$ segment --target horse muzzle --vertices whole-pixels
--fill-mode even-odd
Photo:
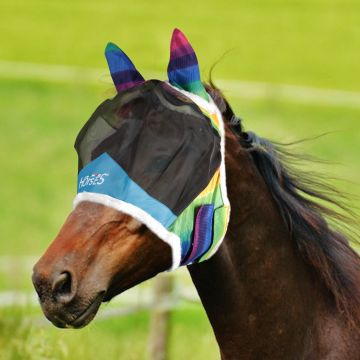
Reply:
[[[86,326],[95,316],[105,295],[105,291],[99,291],[92,294],[81,294],[78,288],[73,274],[69,271],[55,272],[50,276],[40,271],[35,265],[32,280],[39,298],[39,301],[45,316],[50,321],[56,326],[60,328],[80,328]]]

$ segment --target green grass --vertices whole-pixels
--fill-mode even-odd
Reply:
[[[96,321],[80,331],[71,329],[61,330],[39,322],[40,312],[28,316],[31,310],[20,310],[16,308],[11,308],[5,311],[0,309],[0,360],[40,360],[44,359],[59,360],[98,359],[100,355],[104,359],[114,359],[135,360],[146,359],[147,349],[147,340],[149,324],[149,316],[146,311],[120,318]],[[218,351],[212,335],[210,326],[205,318],[202,310],[197,306],[187,306],[181,310],[177,310],[172,314],[169,351],[170,358],[175,360],[192,359],[218,359]],[[191,340],[196,342],[196,350],[188,344]]]
[[[165,74],[169,55],[169,41],[173,27],[180,27],[188,36],[197,52],[202,72],[206,74],[214,62],[227,51],[232,49],[215,70],[215,78],[294,84],[356,91],[360,91],[360,26],[360,2],[347,0],[229,0],[224,2],[209,0],[173,2],[157,1],[73,1],[15,0],[1,4],[0,19],[0,61],[8,61],[67,65],[84,67],[103,67],[106,74],[103,50],[108,40],[116,42],[128,53],[140,70]],[[73,145],[77,132],[102,100],[111,93],[112,84],[99,81],[97,86],[72,83],[55,83],[31,79],[15,80],[9,74],[0,80],[0,163],[2,167],[0,194],[0,255],[40,255],[55,235],[72,207],[71,203],[76,189],[76,156]],[[329,132],[333,133],[320,139],[302,144],[297,149],[336,163],[330,166],[316,166],[316,170],[330,173],[348,181],[335,181],[339,188],[354,194],[353,207],[359,207],[360,151],[360,108],[351,108],[280,101],[275,98],[263,99],[234,98],[229,93],[232,106],[244,119],[246,128],[271,139],[286,142]],[[41,316],[39,309],[0,309],[0,359],[94,359],[102,356],[107,359],[143,359],[146,352],[148,314],[144,312],[126,317],[97,321],[81,331],[60,330],[50,326],[24,324],[22,320]],[[218,359],[216,344],[204,312],[200,307],[190,305],[173,313],[170,359]],[[16,263],[5,271],[0,271],[0,290],[31,290],[30,269],[20,269]]]

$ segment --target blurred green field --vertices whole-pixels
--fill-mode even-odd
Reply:
[[[226,51],[233,49],[232,55],[225,60],[217,73],[219,77],[321,86],[356,90],[360,90],[359,53],[359,40],[360,32],[359,21],[360,3],[356,0],[230,0],[220,1],[210,0],[171,2],[162,0],[129,2],[109,0],[100,1],[68,0],[47,2],[43,0],[15,0],[2,3],[0,33],[6,46],[0,47],[0,59],[86,66],[104,66],[103,51],[105,44],[110,40],[119,43],[136,63],[139,69],[164,71],[167,65],[169,41],[172,29],[176,26],[182,29],[190,38],[200,59],[202,68],[206,70]]]
[[[192,2],[138,1],[132,3],[115,1],[57,1],[31,0],[2,3],[0,9],[0,108],[1,117],[0,157],[3,173],[0,191],[0,259],[5,256],[39,256],[56,234],[71,208],[76,189],[76,156],[73,145],[76,134],[100,102],[113,93],[103,54],[104,45],[110,40],[119,44],[144,74],[160,73],[165,80],[170,36],[173,28],[178,27],[186,33],[196,50],[205,80],[211,65],[229,50],[214,72],[214,79],[257,81],[273,84],[290,84],[319,88],[351,91],[360,96],[360,2],[345,0],[232,0],[219,2],[214,0]],[[334,162],[330,166],[322,165],[315,168],[343,179],[335,181],[339,188],[353,194],[353,208],[359,207],[360,151],[360,103],[349,106],[328,102],[286,101],[272,93],[267,96],[252,97],[224,88],[237,114],[244,118],[246,128],[277,141],[287,142],[328,132],[334,132],[324,137],[298,146],[298,150]],[[100,353],[107,359],[144,359],[149,315],[145,312],[125,317],[97,321],[81,331],[60,330],[49,326],[22,324],[41,314],[38,308],[22,309],[0,307],[0,359],[96,359]],[[215,341],[201,305],[185,305],[174,313],[172,321],[173,330],[170,347],[171,359],[218,359]],[[28,64],[49,64],[83,68],[103,68],[103,75],[91,83],[82,78],[83,73],[56,82],[30,73],[23,77],[5,70],[5,62],[27,68]],[[15,266],[5,270],[0,262],[0,291],[10,290],[31,291],[30,271]]]
[[[0,359],[25,360],[55,359],[60,360],[98,359],[100,354],[103,359],[117,359],[136,360],[146,358],[149,315],[146,311],[124,317],[105,320],[98,320],[82,330],[60,330],[52,327],[41,325],[29,325],[23,322],[24,314],[29,318],[30,309],[18,309],[10,308],[5,311],[0,310]],[[192,359],[205,359],[214,360],[218,359],[218,354],[207,319],[203,315],[196,306],[188,305],[172,314],[172,328],[170,340],[171,344],[169,353],[170,359],[182,360],[187,358]],[[197,349],[195,354],[192,346],[189,345],[193,342],[197,344]]]

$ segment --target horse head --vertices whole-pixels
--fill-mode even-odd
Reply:
[[[74,208],[57,236],[45,253],[34,267],[33,280],[43,310],[47,318],[58,327],[83,327],[92,320],[101,304],[127,289],[154,276],[160,272],[203,260],[216,251],[226,231],[229,209],[224,177],[222,123],[220,112],[205,90],[200,78],[196,55],[185,37],[179,30],[175,30],[171,42],[171,52],[168,70],[169,82],[155,80],[145,81],[128,57],[113,43],[108,44],[105,53],[113,80],[118,93],[115,97],[102,103],[81,130],[74,144],[79,158],[78,193],[74,202]]]

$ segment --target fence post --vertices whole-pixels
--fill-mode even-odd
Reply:
[[[167,273],[163,273],[154,278],[153,299],[153,307],[151,311],[149,341],[148,345],[149,353],[148,360],[168,360],[168,348],[171,328],[170,323],[171,311],[170,306],[172,287],[173,280],[171,274]]]

